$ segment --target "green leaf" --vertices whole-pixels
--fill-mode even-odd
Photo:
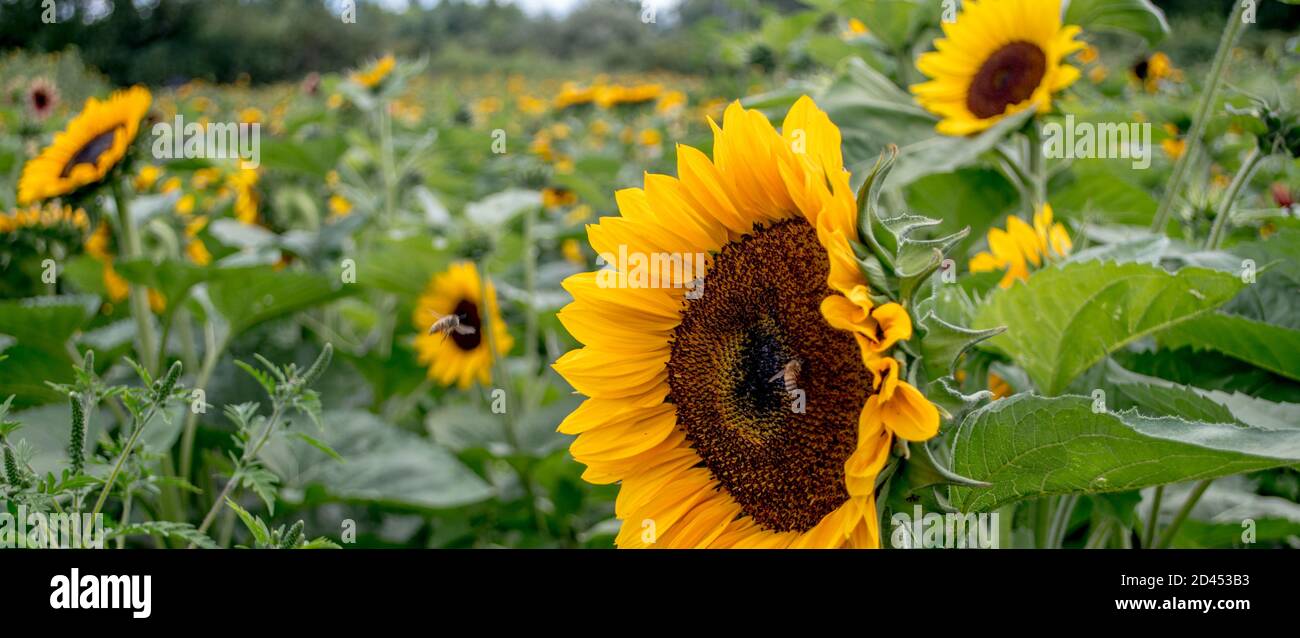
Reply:
[[[1189,421],[1174,417],[1151,418],[1132,412],[1095,411],[1090,398],[1071,396],[1048,398],[1024,393],[995,402],[970,414],[953,435],[952,470],[960,475],[992,484],[987,488],[953,488],[953,505],[966,512],[990,511],[1017,500],[1048,495],[1116,492],[1176,482],[1211,478],[1300,463],[1300,430],[1273,430]]]
[[[283,138],[270,137],[263,140],[260,160],[262,165],[269,169],[298,173],[321,179],[338,164],[339,159],[348,147],[347,141],[340,136],[332,135],[301,142]]]
[[[114,528],[107,531],[105,535],[106,540],[121,537],[127,537],[135,535],[157,535],[184,541],[204,549],[215,549],[219,547],[216,542],[205,534],[198,531],[192,524],[169,521],[148,521]]]
[[[86,325],[98,309],[99,299],[93,296],[78,295],[73,296],[39,297],[0,301],[0,333],[12,336],[21,344],[46,351],[65,352],[65,344],[71,336]]]
[[[250,513],[231,499],[227,497],[226,502],[227,506],[234,510],[246,528],[253,536],[256,544],[264,546],[270,544],[272,539],[270,530],[264,522],[259,518]]]
[[[929,378],[939,378],[952,374],[960,356],[975,344],[995,336],[1003,331],[1001,327],[978,331],[969,330],[949,323],[932,314],[928,314],[917,323],[923,331],[921,342],[922,361]]]
[[[146,258],[117,263],[114,268],[129,282],[149,287],[161,293],[166,301],[165,315],[169,315],[182,306],[182,302],[192,287],[206,279],[210,274],[211,270],[178,260],[167,260],[156,264]]]
[[[1028,281],[994,293],[980,311],[974,326],[980,330],[1005,325],[1007,332],[990,340],[989,344],[1013,358],[1045,394],[1058,394],[1079,374],[1115,350],[1139,338],[1181,323],[1224,303],[1239,291],[1243,283],[1230,274],[1199,268],[1185,268],[1173,274],[1154,266],[1133,263],[1119,264],[1093,261],[1046,268],[1035,273]]]
[[[1081,26],[1086,31],[1114,31],[1131,33],[1145,39],[1149,45],[1154,46],[1168,34],[1169,26],[1162,10],[1154,5],[1150,0],[1070,0],[1064,16],[1064,24]]]
[[[350,293],[349,289],[334,278],[313,273],[277,271],[267,265],[221,270],[208,285],[208,292],[214,306],[231,325],[231,334],[237,334],[256,324],[330,301]]]
[[[308,488],[320,488],[327,499],[361,503],[372,503],[418,510],[433,510],[460,506],[485,500],[494,494],[493,489],[445,449],[426,439],[400,429],[367,412],[335,411],[324,414],[324,431],[319,440],[348,461],[337,463],[326,453],[304,441],[288,438],[274,439],[263,448],[260,456],[265,465],[283,479],[282,499],[293,500],[295,494],[306,495]]]
[[[1171,348],[1188,346],[1201,350],[1214,350],[1261,368],[1294,380],[1300,380],[1300,331],[1276,326],[1240,316],[1216,313],[1205,315],[1170,329],[1159,337],[1161,343]]]

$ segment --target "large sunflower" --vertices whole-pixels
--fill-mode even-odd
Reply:
[[[1081,28],[1061,25],[1060,0],[967,0],[955,22],[942,25],[945,37],[935,41],[936,51],[923,54],[916,65],[931,81],[912,86],[912,90],[923,107],[943,118],[936,128],[941,134],[966,135],[984,130],[1003,118],[1036,105],[1041,113],[1050,109],[1052,94],[1067,87],[1079,77],[1079,70],[1062,62],[1070,54],[1085,47],[1085,43],[1074,39]]]
[[[413,317],[414,326],[421,331],[415,340],[418,360],[422,365],[428,365],[428,376],[445,385],[455,385],[466,390],[476,379],[482,386],[490,383],[493,358],[488,340],[495,342],[497,357],[508,353],[514,343],[499,313],[495,291],[490,280],[484,285],[474,264],[469,261],[452,265],[446,272],[435,275],[418,301]],[[440,318],[457,315],[462,326],[473,328],[472,332],[429,333],[430,329]],[[484,329],[484,317],[490,317],[490,336]],[[488,303],[482,303],[485,289]]]
[[[691,147],[677,146],[678,178],[647,174],[644,187],[616,193],[621,214],[588,226],[589,240],[609,269],[572,276],[564,284],[575,300],[558,314],[562,323],[585,347],[563,355],[554,366],[587,399],[559,426],[561,432],[578,435],[570,450],[587,468],[583,478],[595,483],[622,482],[615,513],[625,522],[616,540],[620,547],[877,547],[880,539],[874,499],[875,479],[888,459],[893,434],[923,440],[938,431],[938,411],[899,377],[899,363],[886,354],[897,340],[911,335],[911,321],[899,304],[874,305],[850,246],[857,237],[857,210],[841,155],[839,130],[807,96],[791,107],[779,134],[762,114],[732,103],[714,132],[713,160]],[[705,277],[680,266],[661,269],[657,285],[645,286],[644,265],[658,255],[662,264],[705,263]]]
[[[24,205],[36,201],[65,195],[101,180],[123,159],[138,133],[140,123],[147,113],[152,99],[149,90],[139,86],[115,92],[105,101],[89,98],[80,114],[72,120],[64,131],[56,135],[52,144],[25,165],[19,184],[19,203]]]

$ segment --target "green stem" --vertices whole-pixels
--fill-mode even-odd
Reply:
[[[126,459],[134,448],[140,435],[156,413],[159,402],[153,402],[145,414],[139,421],[124,447],[119,454],[107,480],[96,503],[91,512],[92,517],[100,512]]]
[[[1042,136],[1036,120],[1031,120],[1026,129],[1026,134],[1028,145],[1027,155],[1029,164],[1029,175],[1032,198],[1030,204],[1029,219],[1047,202],[1047,178],[1046,159],[1043,151]]]
[[[1227,232],[1229,219],[1236,199],[1246,183],[1248,183],[1255,170],[1265,157],[1260,151],[1258,146],[1254,146],[1238,171],[1225,194],[1204,245],[1205,250],[1215,250],[1219,248]]]
[[[1226,24],[1189,131],[1186,137],[1186,149],[1176,162],[1161,199],[1151,227],[1151,231],[1163,235],[1177,197],[1190,170],[1192,157],[1197,153],[1228,66],[1228,61],[1244,27],[1243,15],[1248,2],[1234,2],[1234,7]]]
[[[478,265],[480,280],[481,318],[480,327],[487,342],[491,364],[493,381],[499,388],[510,388],[510,382],[501,358],[497,350],[497,338],[494,333],[493,316],[489,303],[487,267],[487,257],[483,256]],[[528,508],[539,531],[545,529],[531,481],[531,461],[525,461],[523,468],[519,470],[521,486],[526,496]],[[513,454],[519,455],[521,447],[518,435],[515,413],[518,406],[508,407],[505,411],[505,436]]]
[[[1060,498],[1049,529],[1049,548],[1060,548],[1063,544],[1064,537],[1068,533],[1070,518],[1077,504],[1078,495],[1065,495]]]
[[[181,479],[190,480],[192,465],[194,444],[196,435],[198,412],[191,408],[186,415],[181,440],[181,449],[180,464],[178,474]],[[206,387],[217,364],[229,344],[229,336],[221,341],[219,345],[215,344],[213,339],[209,339],[208,347],[203,365],[197,377],[194,389],[206,391]]]
[[[152,374],[158,371],[151,312],[149,306],[146,289],[138,284],[132,282],[129,287],[129,299],[131,311],[136,324],[139,342],[139,362]],[[117,180],[112,180],[112,192],[119,219],[119,227],[123,254],[129,260],[139,259],[143,253],[139,235],[131,215],[127,200],[120,184]]]
[[[222,490],[214,501],[198,529],[198,533],[205,533],[212,523],[224,504],[227,497],[238,482],[240,477],[248,462],[255,457],[269,439],[270,435],[280,419],[283,412],[283,405],[277,401],[272,413],[253,447],[245,449],[229,479],[223,486]]]
[[[1160,507],[1162,502],[1165,486],[1161,485],[1155,488],[1151,511],[1147,523],[1147,528],[1142,540],[1142,546],[1145,548],[1150,548],[1155,539]]]
[[[1162,533],[1159,540],[1154,547],[1158,549],[1167,548],[1172,542],[1179,528],[1213,481],[1213,479],[1205,479],[1196,484],[1175,517]]]

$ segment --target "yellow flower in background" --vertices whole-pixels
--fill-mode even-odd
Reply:
[[[339,218],[349,216],[353,209],[351,202],[344,197],[336,194],[329,197],[328,204],[329,211],[331,217]]]
[[[921,106],[941,117],[936,131],[950,135],[967,135],[983,131],[1004,118],[1034,106],[1042,113],[1051,110],[1053,94],[1071,85],[1081,73],[1063,61],[1066,57],[1084,47],[1085,43],[1073,39],[1081,32],[1078,26],[1061,26],[1060,0],[967,0],[954,23],[943,23],[944,38],[934,41],[936,51],[923,54],[916,65],[931,80],[911,87]]]
[[[1013,390],[1009,384],[999,375],[993,372],[989,372],[987,376],[988,386],[989,391],[993,394],[995,400],[1006,398],[1012,394]]]
[[[563,175],[572,174],[575,169],[575,164],[571,157],[565,156],[558,156],[554,162],[555,173]]]
[[[165,311],[167,306],[166,297],[160,292],[152,288],[147,288],[147,295],[148,303],[152,312],[156,314],[161,314]]]
[[[1107,78],[1109,73],[1106,67],[1102,66],[1095,66],[1088,70],[1088,79],[1094,84],[1099,84]]]
[[[325,181],[327,186],[332,189],[340,186],[341,180],[339,173],[335,170],[330,170],[326,175]]]
[[[105,288],[107,298],[112,302],[116,303],[126,299],[129,294],[129,284],[115,270],[112,265],[114,257],[110,249],[111,237],[111,230],[107,224],[101,222],[87,240],[84,246],[86,253],[101,264],[102,270],[102,281]]]
[[[528,95],[523,95],[518,98],[517,103],[519,110],[525,114],[534,115],[538,115],[546,112],[547,108],[547,104],[544,100]]]
[[[1158,91],[1162,82],[1168,80],[1177,82],[1181,81],[1182,75],[1181,71],[1175,68],[1169,56],[1162,52],[1156,52],[1150,56],[1139,60],[1132,68],[1132,75],[1143,87],[1146,92],[1153,93]]]
[[[593,215],[593,211],[590,206],[583,204],[574,207],[564,215],[565,223],[569,226],[573,226],[591,219]]]
[[[582,87],[575,83],[571,82],[566,82],[554,99],[554,105],[556,109],[563,109],[590,104],[595,99],[596,89],[591,87]]]
[[[349,77],[352,81],[368,89],[375,89],[388,77],[395,67],[396,61],[392,54],[388,54],[373,63],[363,70],[353,72]]]
[[[467,389],[476,381],[485,387],[491,383],[491,370],[494,358],[508,353],[513,346],[513,340],[500,316],[494,287],[489,280],[485,287],[474,264],[470,262],[462,262],[435,276],[429,283],[424,294],[419,298],[413,317],[413,323],[419,332],[414,343],[419,363],[428,367],[428,376],[445,386],[455,385],[462,390]],[[456,314],[461,325],[473,331],[452,331],[447,334],[427,332],[439,319]],[[484,334],[484,321],[490,322],[491,336]],[[496,342],[495,355],[489,347],[489,341]],[[487,300],[483,302],[485,288]]]
[[[205,190],[221,179],[221,171],[215,167],[208,167],[195,170],[191,178],[191,184],[194,189],[200,191]]]
[[[186,247],[186,254],[195,265],[205,266],[211,264],[212,256],[199,236],[210,220],[205,216],[198,216],[185,225],[185,233],[188,243]]]
[[[1079,51],[1077,58],[1078,61],[1083,64],[1092,64],[1100,59],[1099,51],[1092,44],[1085,44]]]
[[[586,468],[583,478],[596,484],[621,484],[614,514],[624,522],[615,542],[621,547],[879,547],[874,481],[888,459],[894,435],[923,438],[938,429],[937,411],[875,352],[858,346],[858,330],[881,342],[903,338],[912,326],[903,309],[884,308],[844,330],[828,325],[827,299],[863,290],[867,285],[853,257],[858,208],[842,158],[840,130],[805,96],[790,109],[779,133],[762,113],[733,103],[715,128],[712,158],[689,146],[677,146],[677,177],[647,174],[644,186],[616,192],[620,217],[604,217],[587,227],[590,244],[608,268],[572,276],[563,283],[574,299],[557,317],[583,347],[563,355],[553,366],[586,399],[558,428],[577,437],[569,450]],[[647,284],[635,265],[654,255],[677,256],[685,267]],[[809,387],[803,411],[791,410],[792,391]],[[649,538],[641,521],[655,521]],[[704,295],[689,293],[702,282]]]
[[[241,110],[238,115],[239,122],[251,124],[263,122],[265,118],[264,113],[259,109],[255,107],[249,107]]]
[[[656,112],[663,114],[670,114],[679,111],[686,105],[687,97],[684,92],[673,90],[665,93],[660,97],[656,105]]]
[[[177,191],[182,188],[182,182],[179,177],[171,177],[164,182],[160,190],[165,194]]]
[[[601,108],[611,108],[621,106],[634,106],[657,100],[663,92],[662,84],[641,84],[636,86],[608,85],[602,86],[596,89],[594,100]]]
[[[227,184],[234,189],[236,194],[234,208],[236,219],[245,225],[252,225],[257,223],[260,200],[256,187],[259,180],[259,175],[256,169],[241,169],[230,174],[227,178]]]
[[[182,216],[189,216],[194,212],[196,204],[196,197],[192,194],[186,194],[177,200],[175,207],[177,213]]]
[[[1018,217],[1012,216],[1008,218],[1006,231],[996,228],[991,229],[987,236],[989,251],[979,253],[970,260],[969,268],[972,273],[999,271],[1006,271],[998,285],[1003,288],[1009,288],[1015,281],[1028,279],[1031,265],[1035,268],[1068,256],[1072,250],[1072,243],[1064,226],[1053,221],[1053,212],[1050,204],[1046,204],[1034,216],[1033,228]]]
[[[845,29],[840,36],[845,39],[852,39],[866,35],[870,33],[870,31],[866,24],[857,18],[850,18]]]
[[[472,108],[477,117],[484,118],[494,114],[500,111],[502,106],[501,100],[494,96],[488,96],[476,100]]]
[[[88,99],[80,114],[71,120],[63,132],[57,134],[52,144],[24,165],[18,188],[18,203],[24,205],[36,201],[66,195],[103,180],[123,159],[138,133],[141,120],[146,116],[152,100],[150,92],[141,86],[115,92],[106,100]]]
[[[542,189],[542,198],[543,206],[547,208],[555,208],[571,206],[577,203],[577,194],[568,188],[556,186],[558,187],[547,187]]]
[[[579,240],[570,238],[563,241],[561,247],[562,254],[567,261],[578,266],[586,266],[586,259],[584,255]]]
[[[144,164],[137,172],[134,182],[134,187],[137,192],[142,192],[152,188],[162,174],[162,170],[158,166],[151,164]]]
[[[86,231],[89,227],[89,218],[83,209],[74,209],[68,205],[58,206],[48,203],[44,205],[33,205],[25,209],[20,209],[10,213],[0,213],[0,234],[11,233],[24,229],[33,228],[50,229],[60,227],[69,228],[80,231]]]
[[[1177,160],[1186,152],[1186,140],[1180,137],[1180,132],[1177,126],[1171,123],[1166,123],[1163,128],[1169,136],[1161,141],[1161,146],[1164,152],[1172,159]]]
[[[656,129],[645,129],[640,131],[637,138],[640,145],[647,147],[659,147],[662,143],[662,134]]]
[[[336,110],[344,105],[344,99],[342,95],[338,93],[333,93],[327,98],[326,105],[329,110]]]

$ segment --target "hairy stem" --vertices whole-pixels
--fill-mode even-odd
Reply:
[[[1210,231],[1203,246],[1207,250],[1214,250],[1219,248],[1228,230],[1230,216],[1236,199],[1265,156],[1260,151],[1257,145],[1251,150],[1224,195]]]

